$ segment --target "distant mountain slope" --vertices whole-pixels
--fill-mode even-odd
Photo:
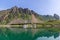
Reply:
[[[27,8],[20,8],[22,7],[18,8],[19,7],[15,6],[9,9],[0,11],[0,24],[7,24],[11,22],[13,21],[11,20],[18,19],[22,20],[20,19],[24,20],[28,21],[27,20],[31,21],[32,19],[32,13],[34,15],[36,19],[35,20],[47,21],[48,20],[59,20],[59,16],[55,14],[53,15],[55,16],[47,15],[40,15],[33,11],[34,10],[30,10]],[[33,17],[33,19],[34,19],[34,18]]]

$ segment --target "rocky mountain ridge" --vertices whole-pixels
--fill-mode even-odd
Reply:
[[[53,15],[55,16],[47,15],[40,15],[34,11],[27,8],[21,8],[20,6],[20,8],[16,6],[13,7],[9,9],[0,11],[0,24],[7,24],[13,20],[16,19],[29,20],[33,19],[32,18],[32,13],[36,18],[36,19],[45,21],[48,20],[59,20],[59,16],[56,14]]]

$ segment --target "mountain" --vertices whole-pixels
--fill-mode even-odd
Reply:
[[[22,22],[24,21],[25,23],[25,21],[30,22],[32,21],[30,20],[35,20],[36,21],[37,20],[42,21],[55,20],[59,20],[59,16],[55,14],[53,15],[55,16],[47,15],[40,15],[34,11],[27,8],[21,8],[20,6],[20,8],[16,6],[13,7],[9,9],[0,11],[0,24],[9,24],[13,22],[14,21],[15,22],[19,22],[19,20]],[[21,21],[21,20],[22,20],[23,21]]]
[[[54,18],[55,18],[59,20],[59,15],[55,14],[54,13]]]

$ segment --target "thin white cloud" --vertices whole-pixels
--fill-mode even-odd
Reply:
[[[50,11],[51,13],[55,13],[59,15],[60,15],[60,0],[50,0]]]

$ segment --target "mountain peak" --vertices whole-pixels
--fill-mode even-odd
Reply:
[[[19,8],[16,6],[15,6],[11,8],[13,13],[19,12],[18,11]]]
[[[15,8],[19,8],[16,6],[12,7]]]

